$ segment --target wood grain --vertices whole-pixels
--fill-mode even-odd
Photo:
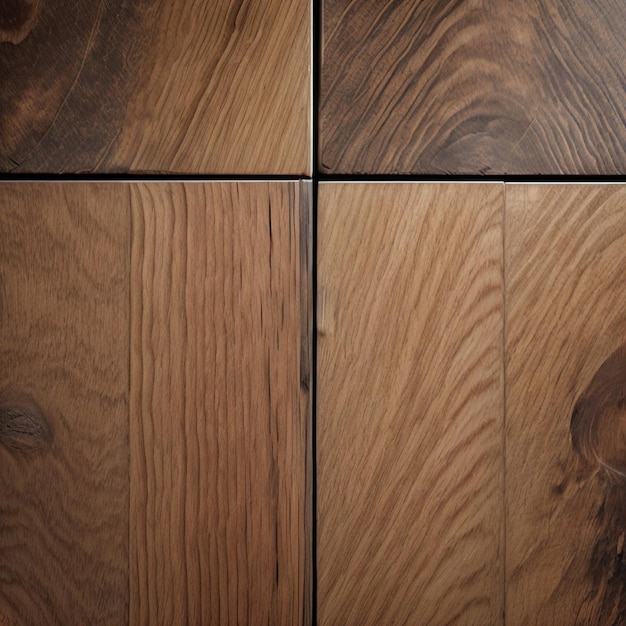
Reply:
[[[112,185],[9,183],[0,187],[0,624],[127,624],[129,596],[128,585],[129,470],[128,399],[130,220],[127,189]]]
[[[302,283],[310,271],[302,265],[300,211],[308,205],[308,184],[286,183],[211,183],[132,186],[131,423],[131,624],[301,624],[310,621],[309,543],[310,509],[305,501],[310,425],[308,382],[300,379],[308,366],[301,362],[302,316]]]
[[[304,0],[221,0],[212,2],[145,0],[116,2],[77,0],[6,0],[0,14],[0,172],[152,172],[222,174],[310,174],[310,4]]]
[[[503,503],[502,218],[504,197],[502,185],[364,184],[323,184],[320,189],[319,223],[318,400],[318,612],[320,625],[501,623],[503,607]]]
[[[506,538],[506,612],[508,624],[623,624],[626,620],[626,574],[623,557],[626,516],[623,469],[626,459],[624,439],[626,379],[626,281],[626,187],[617,185],[507,185],[506,204],[506,489],[507,493]]]
[[[372,0],[324,0],[320,118],[320,168],[327,173],[490,174],[622,174],[626,169],[626,45],[623,35],[626,26],[626,5],[620,0],[574,0],[564,3],[553,0],[507,2],[503,0],[414,0],[399,2]]]

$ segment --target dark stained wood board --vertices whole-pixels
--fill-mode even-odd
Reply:
[[[317,443],[318,497],[318,616],[320,625],[502,623],[504,597],[503,528],[503,230],[504,186],[500,184],[354,184],[321,184],[319,194],[318,255],[318,355]]]
[[[115,185],[8,183],[0,185],[0,625],[99,624],[121,625],[128,622],[129,435],[128,404],[130,221],[128,187]]]
[[[624,539],[626,532],[626,283],[626,186],[616,185],[506,185],[506,259],[506,623],[511,624],[622,624],[626,622],[626,568],[624,564]]]
[[[566,3],[555,0],[417,0],[395,1],[363,0],[323,0],[319,167],[322,172],[356,174],[527,174],[609,175],[626,173],[626,4],[621,0],[572,0]]]
[[[0,9],[0,171],[47,173],[134,173],[141,172],[207,174],[310,174],[310,78],[311,66],[310,6],[308,0],[219,0],[208,2],[149,0],[124,0],[117,2],[78,0],[7,0]]]
[[[308,624],[310,620],[310,382],[310,329],[309,237],[310,183],[274,183],[146,185],[132,186],[131,421],[131,624]]]

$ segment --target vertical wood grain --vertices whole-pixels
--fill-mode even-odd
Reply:
[[[301,410],[306,415],[305,476],[304,512],[305,516],[304,535],[304,606],[302,624],[313,625],[313,615],[315,599],[313,593],[314,578],[313,543],[314,524],[313,513],[314,486],[313,429],[313,356],[314,348],[313,274],[314,270],[313,247],[313,233],[315,216],[312,181],[301,180],[299,186],[299,240],[300,324],[301,328],[300,349],[300,386],[307,393],[301,393]]]
[[[503,520],[502,237],[503,185],[325,184],[320,189],[319,225],[318,396],[318,612],[321,625],[501,623],[503,599],[502,524]]]
[[[626,403],[626,187],[617,185],[510,185],[506,195],[506,450],[507,508],[506,611],[508,624],[622,624],[626,619],[626,573],[623,560],[626,513],[624,489]]]
[[[137,185],[132,188],[131,362],[131,623],[204,624],[299,624],[307,621],[309,576],[307,570],[306,439],[309,434],[308,393],[301,382],[301,287],[307,271],[300,266],[300,186],[296,183],[213,183],[209,184]]]
[[[127,189],[116,185],[29,183],[0,184],[0,431],[0,554],[0,624],[125,624],[128,618],[128,557],[129,457],[128,437],[129,271],[130,218]]]

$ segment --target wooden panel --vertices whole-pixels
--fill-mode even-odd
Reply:
[[[626,4],[620,0],[519,1],[491,0],[409,0],[402,2],[323,0],[323,53],[320,119],[321,140],[320,165],[324,172],[344,173],[487,174],[617,174],[626,172],[626,39]]]
[[[137,185],[132,188],[131,423],[131,624],[299,624],[308,622],[309,509],[305,501],[309,414],[308,380],[300,380],[307,371],[308,350],[300,350],[303,318],[301,311],[302,284],[309,272],[300,257],[300,210],[307,210],[309,189],[305,183],[216,183],[175,185]]]
[[[0,624],[125,624],[128,618],[129,445],[128,441],[129,267],[130,218],[127,189],[111,185],[8,183],[0,188]]]
[[[626,510],[624,495],[626,448],[624,444],[626,366],[626,186],[532,185],[507,186],[506,231],[506,469],[507,485],[506,544],[507,624],[617,624],[626,621],[626,595],[623,557]]]
[[[321,186],[319,215],[318,410],[318,612],[321,625],[500,623],[503,607],[502,524],[503,520],[502,241],[503,185],[327,184]]]
[[[31,172],[157,172],[255,174],[302,174],[310,172],[310,6],[307,0],[218,0],[213,2],[133,0],[114,2],[82,0],[7,0],[0,15],[0,171]]]

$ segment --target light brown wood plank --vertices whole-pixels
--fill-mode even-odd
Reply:
[[[617,185],[510,185],[506,194],[506,504],[506,612],[508,624],[622,624],[626,619],[626,574],[623,558],[626,512],[624,496],[626,393],[626,187]]]
[[[306,498],[307,438],[310,434],[308,381],[300,378],[308,369],[300,360],[309,350],[301,350],[303,315],[301,307],[302,283],[309,274],[301,259],[300,212],[310,194],[305,183],[276,183],[137,185],[132,188],[133,214],[131,336],[131,624],[307,624],[310,608],[308,563],[310,512]]]
[[[311,174],[310,135],[311,9],[309,0],[213,0],[209,2],[128,0],[122,3],[86,0],[11,0],[2,4],[0,15],[0,171],[31,172],[154,172],[224,174]]]
[[[318,245],[319,252],[318,369],[318,614],[321,625],[410,624],[497,624],[503,620],[503,482],[502,241],[503,185],[369,184],[323,184],[320,189]]]
[[[128,548],[129,496],[128,395],[130,216],[127,189],[121,186],[96,184],[7,183],[0,185],[0,624],[125,624],[128,618]]]

